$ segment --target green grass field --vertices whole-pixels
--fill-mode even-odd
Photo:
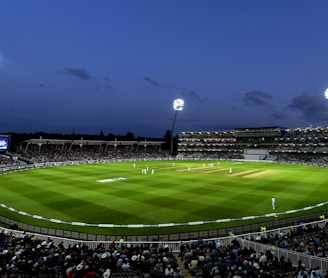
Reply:
[[[96,224],[149,224],[182,223],[262,215],[274,212],[283,212],[310,206],[327,201],[328,191],[328,181],[327,168],[322,167],[269,163],[225,161],[186,161],[145,161],[141,162],[130,162],[63,166],[19,171],[0,175],[1,196],[0,202],[17,210],[47,218],[70,222],[78,222]],[[57,224],[37,220],[0,207],[1,215],[23,222],[53,227]],[[271,202],[272,195],[276,198],[276,210],[272,211]],[[147,174],[142,174],[142,169],[149,168]],[[208,167],[208,163],[213,163],[213,167]],[[230,166],[233,171],[230,176],[229,172]]]

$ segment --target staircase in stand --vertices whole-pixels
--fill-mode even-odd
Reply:
[[[184,278],[193,278],[193,274],[192,276],[191,273],[187,270],[189,269],[185,269],[184,262],[182,258],[178,256],[176,256],[177,262],[181,271],[182,271],[183,275]]]

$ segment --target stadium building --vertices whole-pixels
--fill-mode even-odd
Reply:
[[[328,274],[327,220],[322,212],[311,215],[301,215],[281,220],[276,218],[265,222],[230,228],[174,234],[120,237],[107,235],[97,235],[36,226],[16,221],[0,216],[1,222],[6,224],[8,228],[1,228],[0,248],[2,255],[0,262],[0,277],[2,272],[9,277],[95,277],[138,278],[166,276],[165,271],[173,266],[175,277],[185,278],[200,277],[269,277],[323,277],[323,273]],[[177,155],[172,157],[171,152],[162,150],[163,141],[122,141],[54,139],[29,139],[19,143],[16,152],[9,151],[10,136],[4,135],[0,136],[0,175],[29,168],[66,165],[73,162],[77,164],[113,161],[160,159],[175,160],[234,160],[261,161],[304,164],[328,166],[328,127],[285,128],[275,127],[262,127],[260,128],[236,128],[232,130],[207,132],[180,132],[178,138]],[[162,270],[157,270],[153,267],[151,271],[144,267],[154,256],[162,265]],[[127,269],[109,263],[118,261],[122,253],[132,266]],[[24,253],[30,273],[26,275],[27,268],[21,267],[20,251]],[[298,276],[305,271],[313,276]],[[33,260],[38,257],[42,259],[37,262]],[[181,268],[183,273],[177,276]],[[137,265],[137,258],[141,259]]]
[[[328,127],[285,128],[275,127],[264,127],[260,128],[236,128],[230,131],[200,132],[180,132],[178,142],[178,158],[185,159],[204,159],[208,158],[231,159],[261,160],[264,161],[281,161],[314,163],[327,165],[328,161]]]

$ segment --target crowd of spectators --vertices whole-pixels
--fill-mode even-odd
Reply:
[[[20,236],[5,229],[0,232],[0,277],[35,277],[50,278],[55,277],[80,278],[96,277],[107,278],[111,277],[118,278],[157,278],[174,277],[235,278],[288,278],[294,277],[299,278],[328,277],[328,271],[321,269],[316,265],[306,268],[303,261],[292,262],[289,258],[274,252],[273,246],[296,251],[305,254],[320,257],[328,257],[328,247],[326,238],[327,232],[327,227],[320,228],[314,224],[305,224],[286,232],[261,232],[255,237],[249,239],[270,246],[265,252],[257,252],[253,249],[244,247],[237,236],[230,241],[212,240],[199,240],[181,244],[179,252],[173,254],[168,245],[160,243],[131,244],[124,241],[101,243],[95,248],[91,248],[84,244],[74,244],[66,246],[62,243],[56,244],[50,237],[46,240],[38,238],[32,234],[24,233]]]
[[[181,246],[180,255],[183,259],[185,267],[193,276],[202,277],[212,277],[217,278],[230,277],[234,278],[259,277],[271,278],[275,277],[288,278],[286,277],[307,278],[319,277],[324,278],[328,277],[328,270],[323,271],[317,264],[306,269],[305,263],[300,260],[296,262],[292,262],[289,258],[282,255],[278,256],[273,247],[286,249],[308,255],[327,258],[328,254],[328,246],[326,238],[327,232],[327,227],[319,228],[319,225],[304,225],[292,229],[288,232],[273,233],[261,232],[256,237],[248,239],[260,243],[269,245],[266,251],[258,253],[252,248],[244,248],[237,239],[232,240],[230,245],[225,245],[219,241],[213,242],[208,242],[200,241],[191,245],[185,244]]]
[[[326,153],[299,153],[281,152],[277,157],[277,162],[284,163],[306,164],[313,165],[317,165],[328,166],[328,152]]]
[[[328,257],[328,241],[327,237],[328,233],[328,228],[325,226],[321,228],[316,224],[308,224],[300,223],[300,225],[285,232],[281,231],[278,233],[260,233],[255,237],[250,238],[250,240],[255,241],[277,247],[301,253],[308,255],[319,257]]]
[[[141,159],[166,158],[170,157],[170,153],[167,151],[161,150],[156,146],[149,146],[145,147],[143,146],[137,150],[131,148],[131,146],[120,146],[116,148],[104,149],[99,148],[99,146],[88,145],[80,146],[74,146],[69,149],[64,149],[57,145],[44,145],[42,146],[32,145],[26,150],[19,151],[15,154],[21,161],[25,161],[27,163],[41,163],[56,162],[79,161],[117,161],[127,159]]]
[[[177,262],[176,255],[171,252],[167,245],[153,244],[134,245],[122,242],[114,242],[106,244],[100,244],[95,248],[91,248],[84,244],[75,244],[71,246],[64,246],[62,243],[55,245],[52,239],[42,240],[37,238],[33,235],[23,234],[23,236],[18,236],[11,232],[4,230],[0,233],[0,277],[65,277],[70,278],[77,277],[101,277],[105,278],[112,277],[150,277],[183,277],[182,271],[179,267]]]
[[[221,278],[226,277],[296,277],[293,276],[295,269],[291,261],[283,257],[277,258],[268,250],[266,254],[259,254],[253,249],[242,248],[238,240],[233,240],[230,245],[223,245],[220,241],[207,243],[199,242],[190,246],[188,245],[183,245],[180,253],[183,258],[185,266],[193,276]]]
[[[26,163],[17,159],[17,157],[5,154],[0,154],[0,166],[4,167],[5,166],[19,165],[23,165],[26,164]]]

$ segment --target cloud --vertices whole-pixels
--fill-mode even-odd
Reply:
[[[104,78],[106,84],[104,85],[106,88],[111,90],[112,88],[113,90],[113,87],[109,78],[107,77]]]
[[[100,92],[103,90],[101,89],[112,90],[113,88],[113,86],[109,84],[104,84],[96,83],[95,87],[95,91]]]
[[[323,97],[323,96],[314,95],[309,93],[302,93],[302,94],[293,98],[288,106],[288,108],[301,112],[306,119],[310,121],[316,121],[323,122],[327,121],[328,115],[328,101],[326,101]]]
[[[186,89],[183,89],[182,95],[183,97],[187,97],[198,100],[200,102],[202,102],[202,100],[200,96],[194,91]]]
[[[103,90],[103,89],[108,90],[113,90],[114,87],[113,87],[109,78],[107,77],[103,78],[102,77],[100,82],[96,82],[95,89],[95,90],[99,92]]]
[[[113,86],[109,84],[107,84],[103,86],[107,87],[105,88],[112,90],[113,88]]]
[[[145,81],[154,86],[160,86],[160,83],[156,81],[151,78],[146,76],[146,77],[143,78]]]
[[[40,83],[37,85],[41,88],[44,88],[46,86],[44,85],[46,84]]]
[[[280,111],[273,111],[272,113],[272,117],[276,119],[281,120],[285,119],[289,116],[285,113]]]
[[[255,90],[251,90],[253,91],[247,92],[245,93],[242,99],[246,104],[262,106],[262,105],[267,106],[269,106],[267,102],[267,100],[274,98],[272,96],[272,95],[261,91]]]
[[[192,90],[190,90],[186,88],[182,88],[176,87],[174,86],[173,88],[180,91],[181,97],[186,98],[195,99],[200,102],[202,102],[202,99],[199,94]]]
[[[91,79],[91,76],[87,73],[85,69],[71,68],[65,67],[64,70],[58,71],[57,72],[59,73],[71,75],[79,78],[83,80],[87,80]]]

